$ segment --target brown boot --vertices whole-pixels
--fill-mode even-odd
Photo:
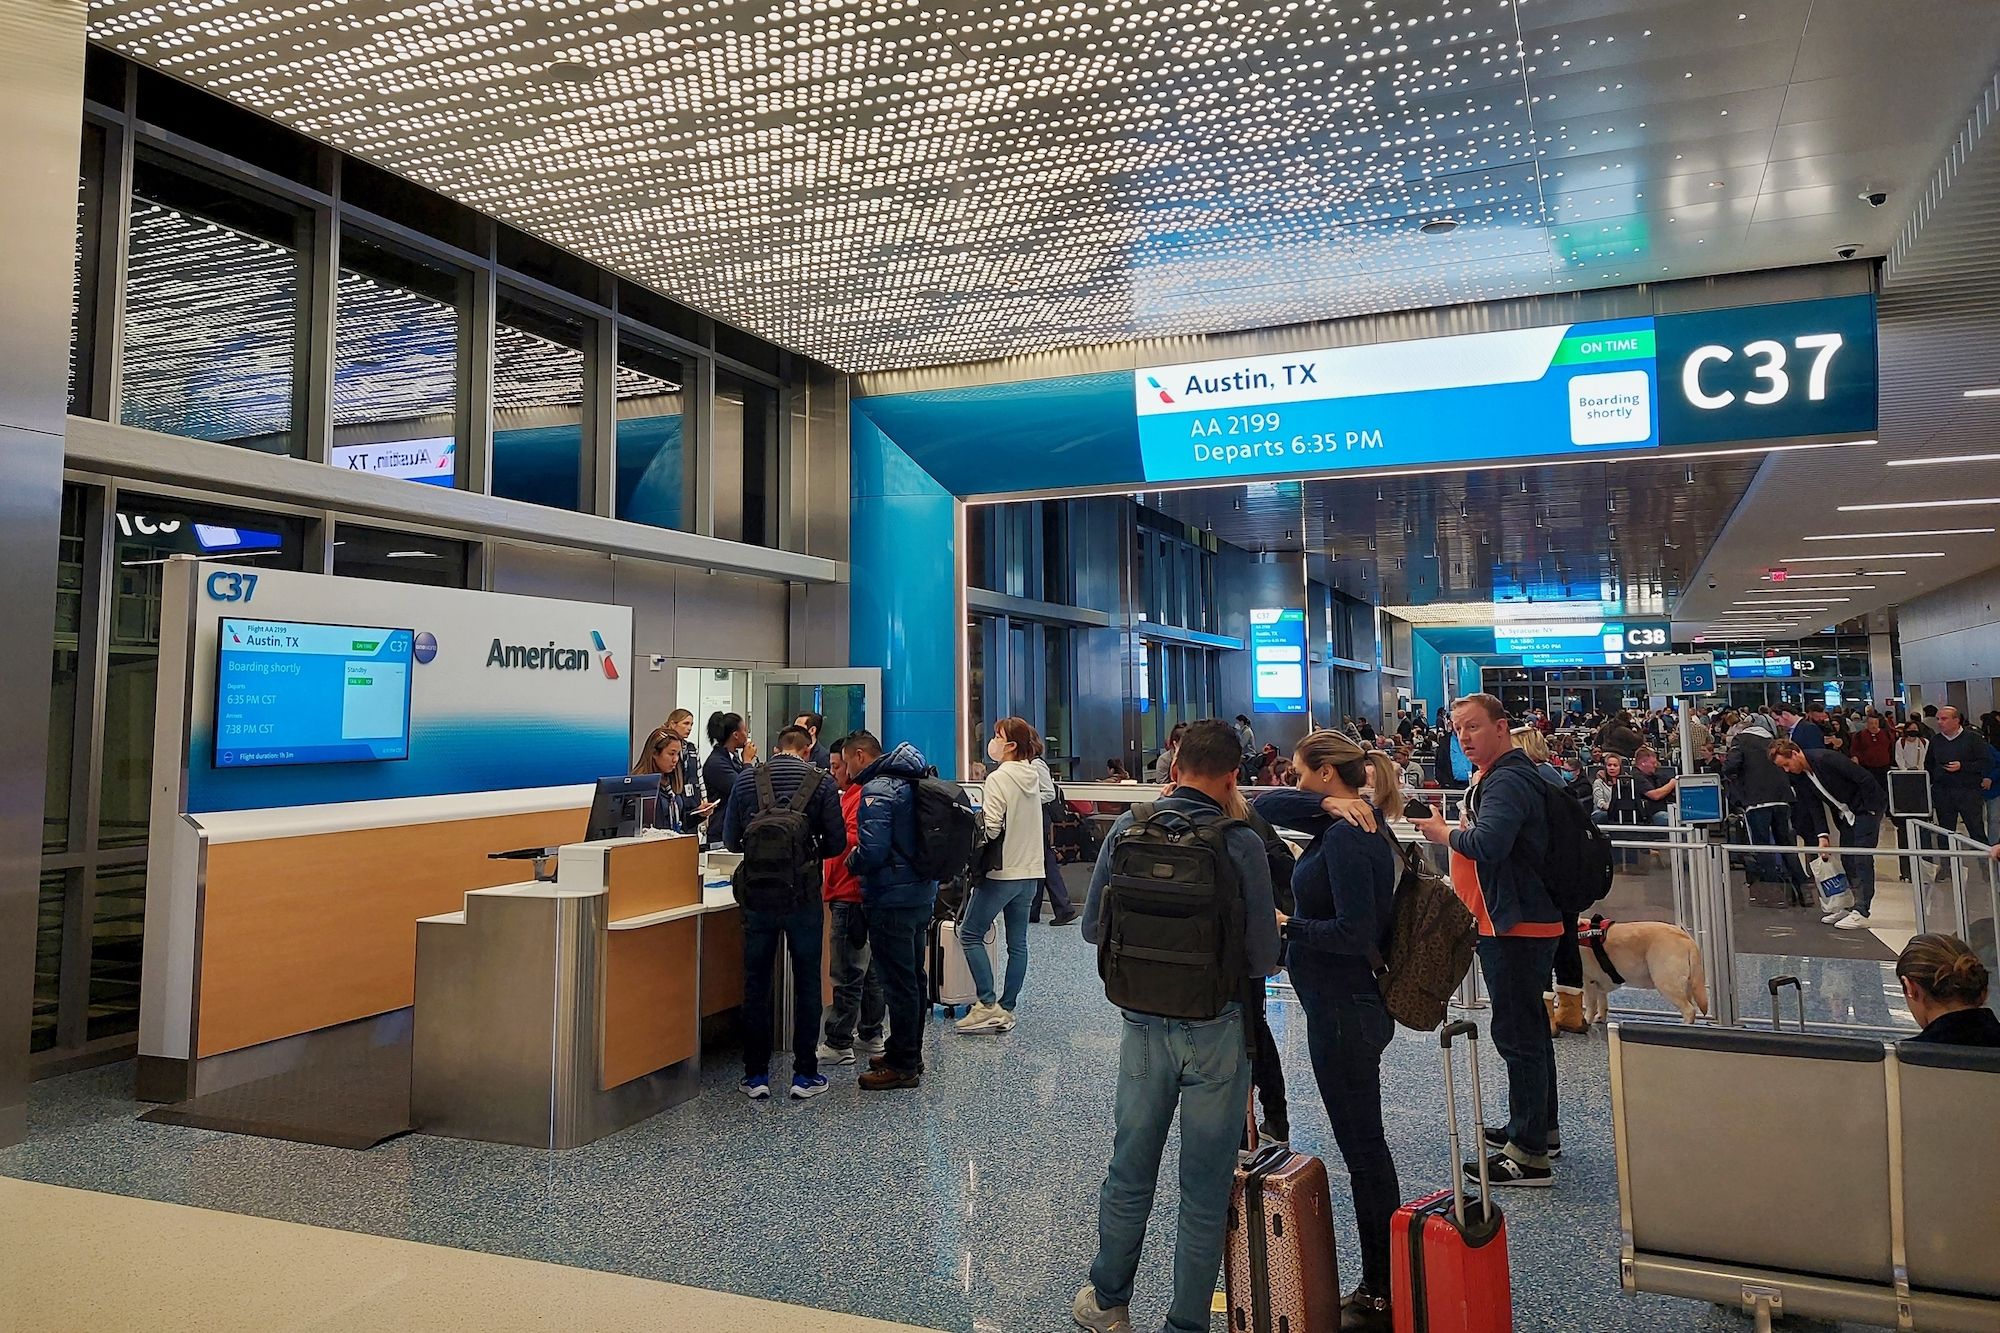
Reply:
[[[1549,1023],[1550,1033],[1552,1038],[1560,1035],[1561,1029],[1559,1021],[1555,994],[1545,991],[1544,1001]]]
[[[1554,996],[1553,1016],[1558,1030],[1581,1034],[1589,1033],[1590,1025],[1583,1012],[1581,991],[1559,986]]]
[[[914,1072],[899,1071],[892,1068],[885,1067],[880,1069],[872,1069],[858,1078],[858,1086],[864,1090],[885,1090],[912,1089],[920,1086],[920,1075]]]

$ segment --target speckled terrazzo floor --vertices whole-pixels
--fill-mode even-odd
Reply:
[[[812,1103],[750,1103],[734,1091],[734,1061],[714,1058],[698,1099],[587,1148],[556,1154],[413,1135],[364,1153],[138,1122],[128,1064],[43,1081],[31,1090],[29,1141],[0,1153],[0,1175],[611,1271],[963,1333],[1025,1333],[1068,1329],[1067,1308],[1094,1245],[1094,1202],[1108,1150],[1118,1017],[1103,1001],[1090,954],[1073,931],[1033,927],[1030,977],[1016,1031],[1006,1037],[960,1038],[938,1017],[927,1034],[928,1077],[918,1093],[860,1094],[851,1068],[833,1071],[834,1091]],[[1623,1296],[1616,1280],[1616,1212],[1604,1040],[1599,1036],[1560,1041],[1565,1156],[1556,1190],[1508,1196],[1518,1329],[1658,1333],[1749,1328],[1741,1315],[1675,1299]],[[1407,1195],[1446,1179],[1437,1048],[1434,1038],[1401,1031],[1387,1056],[1388,1129]],[[1294,1096],[1294,1139],[1328,1159],[1339,1217],[1351,1212],[1339,1159],[1311,1083],[1299,1010],[1279,999],[1271,1008]],[[1145,1250],[1135,1311],[1142,1328],[1161,1317],[1172,1229],[1156,1225]],[[1175,1173],[1163,1169],[1156,1218],[1172,1216]],[[1352,1228],[1342,1225],[1342,1274],[1359,1269]],[[1497,1060],[1487,1067],[1488,1108],[1500,1104]]]

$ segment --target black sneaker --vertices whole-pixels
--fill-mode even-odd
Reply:
[[[1068,925],[1076,921],[1082,913],[1074,910],[1054,915],[1049,923],[1051,927],[1059,927]]]
[[[1339,1327],[1342,1333],[1392,1333],[1393,1321],[1388,1298],[1374,1293],[1363,1287],[1358,1287],[1343,1299]]]
[[[1526,1165],[1504,1151],[1492,1154],[1487,1161],[1488,1176],[1492,1187],[1551,1187],[1554,1181],[1551,1168]],[[1468,1162],[1462,1167],[1467,1184],[1476,1185],[1480,1176],[1477,1162]]]
[[[1489,1126],[1484,1128],[1484,1140],[1488,1148],[1496,1152],[1505,1148],[1508,1142],[1507,1131],[1503,1128],[1498,1128]],[[1551,1160],[1559,1159],[1562,1155],[1561,1141],[1559,1131],[1552,1130],[1548,1135],[1546,1156]]]

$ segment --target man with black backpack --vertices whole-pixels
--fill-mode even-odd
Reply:
[[[1499,699],[1484,693],[1461,697],[1452,708],[1453,731],[1478,774],[1467,795],[1464,827],[1449,828],[1441,813],[1414,823],[1424,838],[1452,849],[1453,881],[1480,928],[1477,953],[1492,1005],[1492,1038],[1509,1071],[1509,1120],[1501,1142],[1495,1143],[1487,1165],[1492,1185],[1549,1186],[1554,1179],[1549,1165],[1557,1101],[1553,1043],[1543,999],[1563,925],[1545,877],[1552,850],[1554,816],[1572,813],[1551,801],[1571,799],[1553,788],[1515,744],[1507,712]],[[1592,827],[1579,806],[1565,828],[1565,838],[1587,838]],[[1464,1166],[1468,1179],[1478,1180],[1478,1163]]]
[[[774,964],[781,937],[791,957],[793,1000],[791,1098],[804,1100],[824,1093],[829,1081],[818,1071],[816,1055],[821,1015],[823,918],[821,900],[823,861],[847,848],[847,831],[830,778],[806,760],[813,743],[809,732],[792,725],[779,734],[776,754],[734,782],[723,822],[724,846],[744,857],[734,876],[734,893],[742,909],[744,976],[743,1031],[745,1076],[740,1089],[753,1100],[769,1098],[769,1065],[773,1041],[772,998]]]
[[[1243,808],[1236,787],[1244,745],[1226,722],[1205,721],[1189,726],[1174,757],[1172,795],[1136,805],[1114,824],[1096,863],[1081,928],[1097,945],[1107,997],[1124,1010],[1110,1167],[1099,1197],[1098,1251],[1072,1309],[1077,1326],[1098,1333],[1130,1328],[1129,1305],[1163,1150],[1178,1110],[1180,1122],[1180,1189],[1172,1296],[1165,1327],[1173,1333],[1206,1333],[1222,1253],[1237,1150],[1244,1133],[1251,1076],[1244,1021],[1244,1000],[1279,964],[1279,943],[1268,861],[1260,835],[1224,810]]]
[[[905,742],[885,757],[879,739],[865,730],[851,734],[842,750],[862,789],[855,847],[848,860],[861,882],[871,952],[887,999],[889,1027],[885,1051],[857,1081],[863,1090],[909,1089],[920,1086],[926,1003],[925,951],[940,880],[963,874],[970,864],[979,824],[960,788],[933,775],[917,748]]]

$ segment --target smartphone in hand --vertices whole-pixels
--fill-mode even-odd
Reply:
[[[1411,821],[1417,821],[1431,818],[1435,813],[1434,808],[1428,803],[1414,798],[1406,802],[1403,811],[1403,819]]]

